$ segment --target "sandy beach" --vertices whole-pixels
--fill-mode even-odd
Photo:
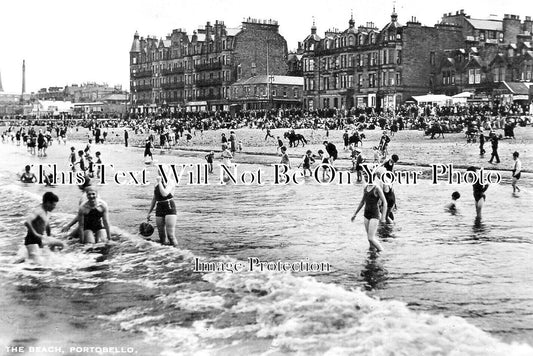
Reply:
[[[491,158],[491,142],[486,142],[484,146],[486,151],[484,156],[479,156],[479,143],[467,143],[465,133],[445,134],[445,138],[430,139],[423,131],[406,130],[396,133],[391,139],[388,150],[389,155],[396,154],[401,158],[397,166],[418,166],[427,167],[432,164],[452,164],[458,168],[465,168],[471,166],[484,167],[485,169],[511,171],[513,166],[512,153],[518,150],[522,162],[523,172],[531,173],[533,165],[533,127],[516,127],[515,132],[516,139],[506,139],[500,141],[498,151],[501,164],[491,164],[487,161]],[[309,149],[316,155],[319,149],[324,150],[323,141],[328,140],[335,144],[339,153],[338,168],[351,168],[350,151],[343,149],[343,130],[330,130],[328,137],[325,130],[316,130],[312,136],[312,129],[296,130],[307,139],[308,143],[305,147],[300,146],[293,148],[288,147],[288,140],[282,138],[287,129],[275,129],[270,132],[276,139],[269,138],[265,141],[266,130],[242,128],[235,130],[237,141],[241,140],[243,145],[243,151],[235,153],[234,162],[277,163],[277,139],[278,135],[288,148],[288,152],[293,164],[299,164],[304,153]],[[230,130],[212,130],[201,133],[197,130],[187,146],[185,138],[180,139],[177,145],[173,146],[172,150],[182,150],[195,152],[200,156],[209,151],[221,152],[221,134],[225,133],[228,138]],[[373,163],[373,154],[372,147],[377,145],[382,134],[382,130],[367,130],[363,132],[366,136],[361,149],[366,162]],[[124,128],[108,129],[107,143],[124,144]],[[135,134],[129,129],[129,146],[143,148],[145,139],[149,134]],[[87,141],[89,130],[81,128],[76,131],[69,133],[69,139],[77,141]],[[159,152],[159,138],[156,134],[154,154]],[[496,130],[497,134],[503,134],[503,130]]]

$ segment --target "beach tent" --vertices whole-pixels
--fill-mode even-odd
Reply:
[[[452,96],[452,100],[453,104],[458,104],[456,103],[465,104],[467,103],[467,99],[471,97],[474,94],[470,92],[463,92]]]
[[[448,96],[440,94],[426,94],[428,95],[417,96],[413,96],[413,99],[419,104],[425,103],[429,103],[441,105],[445,105],[453,100],[452,99],[452,98]]]

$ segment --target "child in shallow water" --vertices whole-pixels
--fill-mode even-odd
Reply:
[[[452,199],[445,207],[448,211],[453,212],[455,212],[457,208],[457,201],[460,197],[461,196],[459,192],[457,191],[456,191],[452,193]]]

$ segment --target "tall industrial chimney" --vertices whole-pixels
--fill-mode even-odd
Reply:
[[[25,94],[25,60],[23,60],[22,71],[22,95]]]

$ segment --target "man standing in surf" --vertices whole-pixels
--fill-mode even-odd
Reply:
[[[48,245],[50,247],[58,246],[63,247],[64,245],[62,242],[54,238],[50,237],[51,233],[49,222],[49,213],[54,210],[59,199],[53,192],[46,192],[43,196],[41,205],[32,212],[26,220],[25,225],[28,231],[25,240],[25,244],[28,254],[28,260],[37,263],[41,263],[41,249],[44,245]]]

